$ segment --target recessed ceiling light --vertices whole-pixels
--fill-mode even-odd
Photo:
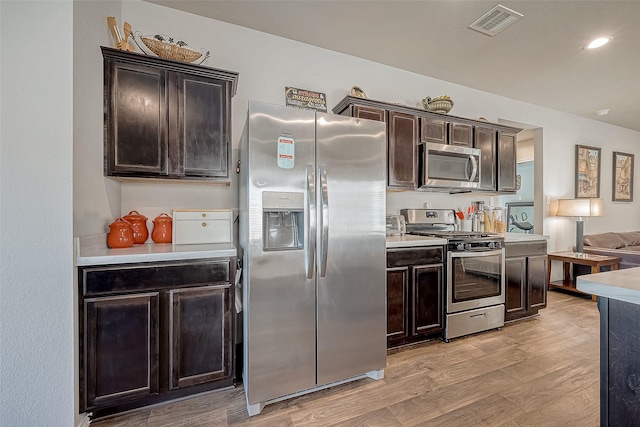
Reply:
[[[603,46],[608,43],[611,39],[610,37],[601,37],[594,40],[588,44],[585,48],[587,50],[595,49]]]
[[[610,109],[603,109],[596,111],[596,114],[600,116],[604,116],[608,114],[610,111]]]

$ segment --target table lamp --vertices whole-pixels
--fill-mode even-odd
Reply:
[[[584,228],[583,217],[598,216],[603,216],[603,208],[602,199],[598,198],[584,198],[580,199],[558,199],[558,207],[557,216],[574,217],[578,217],[576,224],[576,253],[582,253],[583,249],[583,230]]]

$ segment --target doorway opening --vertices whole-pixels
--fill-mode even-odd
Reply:
[[[509,232],[534,233],[539,234],[543,233],[544,198],[543,189],[543,129],[538,126],[508,120],[498,119],[499,123],[524,129],[517,136],[517,155],[516,172],[518,181],[516,194],[500,196],[500,206],[512,206],[513,221],[509,218]]]

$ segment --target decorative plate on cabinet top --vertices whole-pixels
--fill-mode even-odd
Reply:
[[[353,86],[350,91],[351,95],[357,97],[366,99],[367,97],[366,93],[360,88],[357,86]]]

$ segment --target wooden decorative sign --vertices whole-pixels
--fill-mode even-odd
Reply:
[[[290,87],[285,87],[285,92],[286,106],[294,107],[322,112],[327,112],[326,97],[324,93]]]

